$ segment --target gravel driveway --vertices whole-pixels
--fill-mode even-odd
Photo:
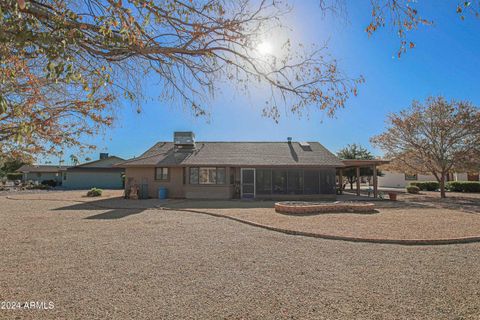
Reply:
[[[189,212],[133,209],[99,209],[89,205],[63,201],[13,201],[0,196],[0,301],[52,301],[56,307],[51,310],[0,310],[0,318],[127,319],[259,319],[480,319],[480,244],[410,247],[389,245],[352,243],[285,235],[245,225],[234,221]]]

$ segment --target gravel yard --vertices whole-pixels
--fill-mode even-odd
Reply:
[[[107,209],[69,200],[52,192],[47,200],[10,200],[0,196],[0,253],[2,257],[0,268],[0,301],[54,301],[54,310],[0,310],[0,318],[129,319],[177,319],[181,318],[204,319],[288,319],[478,319],[480,312],[480,243],[439,246],[408,246],[353,243],[286,235],[253,227],[230,220],[179,210],[140,209]]]
[[[211,212],[277,228],[311,233],[358,238],[403,240],[408,239],[448,239],[480,236],[480,214],[471,214],[456,210],[416,207],[408,207],[400,209],[378,208],[374,214],[351,213],[336,213],[299,216],[278,213],[273,209],[269,208],[241,209],[208,209],[207,212]]]

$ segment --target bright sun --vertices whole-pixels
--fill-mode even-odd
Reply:
[[[272,45],[268,42],[265,41],[258,44],[257,49],[259,53],[263,55],[267,55],[272,54],[273,50]]]

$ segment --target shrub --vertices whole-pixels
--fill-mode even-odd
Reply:
[[[94,197],[101,196],[103,191],[102,189],[96,188],[95,187],[91,189],[87,192],[87,197]]]
[[[406,191],[411,194],[418,194],[420,192],[420,188],[418,186],[412,185],[411,186],[407,186]]]
[[[7,173],[7,175],[6,175],[8,180],[22,180],[23,174],[21,173]]]
[[[453,181],[447,183],[446,187],[449,191],[456,192],[476,193],[480,193],[480,182],[468,181]]]
[[[421,182],[412,182],[411,181],[410,186],[415,186],[419,188],[420,190],[425,191],[434,191],[438,190],[440,186],[438,181],[423,181]]]
[[[40,183],[43,185],[49,186],[51,187],[55,187],[57,184],[58,183],[54,180],[44,180]]]

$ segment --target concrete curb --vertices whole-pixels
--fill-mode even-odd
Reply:
[[[173,211],[182,211],[194,213],[198,213],[227,219],[268,230],[291,235],[325,239],[330,240],[334,240],[363,243],[388,244],[392,244],[408,246],[421,245],[427,245],[431,246],[436,245],[443,245],[460,244],[480,242],[480,236],[452,238],[430,239],[393,239],[371,238],[367,238],[343,236],[317,233],[307,232],[276,227],[270,225],[266,225],[244,219],[208,212],[199,211],[187,209],[158,208],[162,210]]]

